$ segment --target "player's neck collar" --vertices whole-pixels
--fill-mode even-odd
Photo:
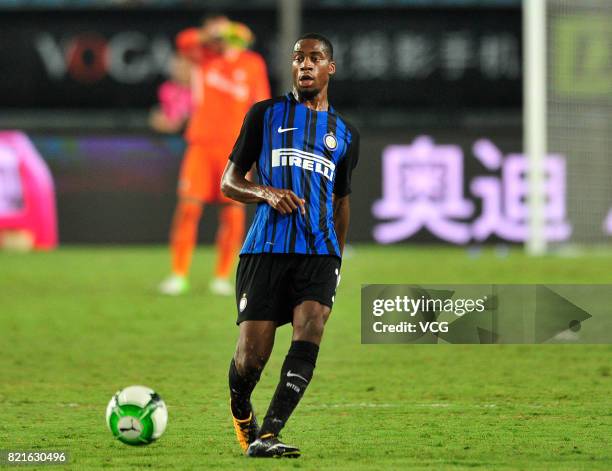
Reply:
[[[292,91],[289,91],[285,96],[287,97],[289,101],[297,105],[298,105],[307,106],[297,100]],[[312,110],[313,109],[306,107],[312,111],[316,112],[331,113],[335,113],[335,110],[332,105],[328,99],[328,108],[326,111],[322,111]]]

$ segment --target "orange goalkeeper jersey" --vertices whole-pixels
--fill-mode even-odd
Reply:
[[[192,80],[193,112],[185,134],[188,143],[201,143],[227,146],[231,149],[239,133],[245,115],[253,103],[270,98],[270,89],[265,62],[259,54],[248,50],[231,50],[224,55],[216,54],[200,44],[198,28],[191,28],[181,32],[177,37],[177,46],[180,52],[188,56],[195,64]]]

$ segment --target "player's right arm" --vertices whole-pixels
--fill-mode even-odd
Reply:
[[[224,195],[233,200],[244,203],[254,203],[265,202],[282,214],[288,214],[298,209],[305,215],[305,200],[301,199],[291,191],[287,189],[280,189],[268,186],[261,185],[251,182],[245,178],[246,172],[231,161],[228,161],[222,178],[221,189]]]
[[[176,40],[176,47],[180,54],[192,61],[196,62],[200,59],[202,43],[201,40],[201,32],[199,28],[188,28],[178,33]]]
[[[200,28],[192,27],[179,32],[176,37],[176,47],[179,53],[193,62],[198,63],[202,61],[206,53],[205,51],[208,45],[214,38],[214,34],[216,34],[216,30],[210,27],[204,27]]]
[[[244,203],[257,203],[264,202],[282,214],[288,214],[299,209],[305,215],[305,201],[290,190],[257,184],[246,179],[246,175],[256,161],[260,154],[262,146],[264,127],[264,115],[270,101],[264,101],[256,104],[250,109],[245,118],[238,138],[233,149],[221,180],[221,190],[224,195],[233,200]]]

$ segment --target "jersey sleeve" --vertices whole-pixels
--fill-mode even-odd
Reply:
[[[268,102],[267,100],[263,102],[259,102],[252,106],[244,119],[240,133],[235,143],[229,159],[242,170],[247,173],[258,158],[260,154],[263,142],[264,122],[265,112],[267,108]]]
[[[352,172],[357,165],[359,157],[360,136],[356,129],[352,128],[351,131],[351,140],[345,156],[341,161],[338,166],[334,183],[334,188],[333,193],[338,197],[343,197],[351,193],[351,180]]]

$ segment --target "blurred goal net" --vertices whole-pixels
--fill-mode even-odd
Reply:
[[[526,17],[524,26],[533,30],[525,33],[525,87],[532,87],[540,78],[530,67],[528,56],[533,54],[533,48],[540,48],[545,66],[541,68],[543,92],[540,116],[543,122],[538,123],[537,106],[529,102],[529,93],[525,92],[525,130],[527,151],[534,169],[542,169],[542,178],[531,178],[530,196],[534,200],[529,245],[534,253],[565,245],[590,247],[611,244],[612,240],[612,0],[525,0],[525,16],[532,15],[531,24]],[[564,193],[564,217],[571,227],[571,234],[561,240],[551,240],[546,234],[551,190]],[[537,155],[538,146],[529,141],[529,132],[544,133],[541,149],[545,155],[561,155],[565,161],[565,188],[551,188],[547,183],[545,157]],[[539,7],[541,34],[536,31],[538,20]]]

